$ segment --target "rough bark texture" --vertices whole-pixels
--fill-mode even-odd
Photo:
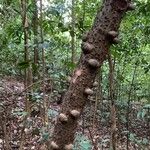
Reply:
[[[34,6],[33,14],[33,19],[32,23],[33,21],[33,26],[34,40],[34,61],[35,65],[38,65],[39,58],[38,49],[38,38],[37,40],[38,34],[38,11],[37,0],[33,0],[33,8]]]
[[[114,74],[115,62],[112,61],[112,58],[110,52],[108,55],[109,71],[109,95],[111,102],[110,109],[111,107],[111,136],[110,149],[115,150],[116,150],[116,140],[117,142],[116,137],[116,112],[115,99],[115,95],[114,80]]]
[[[73,74],[68,91],[65,95],[62,106],[61,113],[58,117],[55,127],[52,140],[51,142],[50,149],[67,150],[71,150],[74,139],[74,137],[78,123],[79,115],[74,117],[70,112],[73,110],[77,110],[81,114],[83,109],[86,104],[88,95],[93,93],[88,89],[92,89],[94,80],[96,76],[99,67],[102,65],[103,61],[107,59],[108,51],[111,44],[118,42],[117,35],[118,29],[121,21],[124,14],[128,9],[131,0],[104,0],[102,8],[98,12],[93,25],[90,31],[83,37],[81,46],[82,52],[78,67],[76,69]]]

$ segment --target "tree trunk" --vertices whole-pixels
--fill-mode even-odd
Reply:
[[[34,8],[33,13],[33,19],[32,23],[33,21],[33,26],[34,40],[34,64],[37,65],[38,65],[39,58],[38,49],[38,38],[37,40],[38,34],[38,11],[37,0],[33,0],[33,8],[34,6],[33,10]]]
[[[129,91],[128,100],[127,105],[126,120],[126,128],[127,132],[126,137],[127,139],[126,150],[129,150],[130,149],[129,144],[130,144],[129,141],[130,143],[129,139],[130,131],[129,126],[130,128],[130,121],[131,123],[130,118],[130,109],[132,108],[130,108],[132,95],[133,87],[136,75],[137,67],[138,67],[136,64],[135,66],[132,79]]]
[[[80,58],[78,67],[75,70],[71,79],[69,88],[66,94],[65,94],[62,106],[61,111],[57,119],[57,122],[55,126],[53,135],[52,140],[50,145],[50,149],[65,150],[69,150],[73,149],[73,143],[75,136],[76,131],[78,124],[78,119],[83,110],[83,109],[86,104],[88,95],[91,95],[93,92],[91,88],[93,87],[93,83],[98,72],[98,68],[102,65],[103,61],[107,59],[108,51],[112,43],[118,43],[118,37],[117,39],[118,34],[117,30],[118,30],[120,23],[124,14],[127,10],[131,10],[130,0],[104,0],[102,8],[98,10],[98,12],[93,25],[91,29],[88,33],[83,36],[81,45],[82,53]]]
[[[72,20],[71,25],[72,23],[71,27],[72,25],[71,30],[71,44],[72,58],[71,57],[72,64],[75,64],[76,53],[75,50],[75,0],[72,0],[72,11],[71,16]]]
[[[33,81],[32,80],[32,75],[31,64],[29,62],[30,58],[29,57],[29,25],[27,13],[27,7],[28,1],[26,0],[21,0],[21,11],[22,23],[24,35],[24,59],[26,63],[29,63],[29,67],[25,69],[25,75],[24,79],[25,81],[24,80],[25,89],[31,85],[32,85]],[[26,110],[28,113],[30,110],[30,104],[29,99],[31,100],[32,87],[30,87],[30,89],[29,87],[27,91],[26,89],[26,100],[25,104]]]
[[[34,65],[35,67],[33,69],[33,82],[36,82],[39,78],[38,68],[39,66],[39,57],[38,42],[38,35],[39,37],[38,30],[39,24],[38,15],[38,11],[37,0],[32,0],[33,7],[33,11],[32,24],[33,28],[34,42],[34,47],[33,45],[34,49]]]
[[[109,71],[109,95],[111,103],[110,107],[111,109],[111,136],[110,149],[112,150],[116,150],[116,140],[117,142],[116,135],[116,110],[115,97],[116,99],[115,94],[114,78],[115,62],[112,61],[112,58],[110,52],[108,55]]]

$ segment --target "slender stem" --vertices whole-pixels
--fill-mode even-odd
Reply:
[[[133,85],[135,78],[137,67],[137,65],[135,65],[135,66],[132,79],[129,92],[127,106],[126,118],[126,122],[127,136],[126,135],[127,139],[127,142],[126,149],[129,150],[129,134],[130,136],[129,131],[129,121],[130,123],[129,119],[130,109],[131,97]]]
[[[72,59],[71,57],[73,65],[75,62],[75,0],[72,0],[72,14],[71,15],[72,21],[71,25],[72,23],[71,36],[71,45],[72,55]]]
[[[109,88],[110,88],[109,92],[111,103],[111,142],[110,146],[112,150],[116,150],[116,113],[115,100],[115,96],[114,81],[114,66],[115,64],[112,60],[111,54],[109,52],[108,56],[109,68],[110,72],[109,70]]]

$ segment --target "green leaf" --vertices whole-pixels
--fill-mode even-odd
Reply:
[[[150,104],[146,104],[146,106],[145,104],[143,108],[146,109],[150,109]]]
[[[145,138],[144,137],[142,143],[146,145],[149,144],[149,140]]]
[[[80,133],[77,133],[75,140],[74,150],[80,150],[78,149],[85,150],[91,150],[92,148],[91,141],[85,136]]]
[[[24,111],[18,110],[14,110],[13,113],[13,115],[20,116],[25,116],[29,113]]]
[[[44,142],[48,140],[49,138],[49,133],[47,132],[43,132],[42,135],[42,139]]]
[[[58,114],[58,112],[52,109],[48,109],[48,116],[51,117],[56,117]]]
[[[142,119],[144,119],[145,116],[147,112],[146,110],[143,110],[141,114]]]
[[[135,134],[132,133],[131,132],[129,137],[131,141],[135,141]]]
[[[25,61],[23,62],[18,63],[18,66],[21,70],[26,69],[30,66],[30,61],[26,62]]]

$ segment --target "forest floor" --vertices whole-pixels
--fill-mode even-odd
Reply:
[[[58,105],[54,102],[49,104],[48,109],[49,107],[48,125],[46,121],[46,125],[43,124],[44,118],[42,113],[37,109],[40,104],[39,101],[37,106],[36,102],[32,107],[31,114],[32,115],[28,116],[25,111],[25,97],[24,84],[20,81],[10,77],[6,77],[0,80],[0,150],[22,150],[38,150],[46,150],[47,139],[49,138],[52,133],[55,122],[56,115],[58,114],[61,105]],[[87,120],[87,113],[85,110],[84,116],[80,118],[78,132],[85,135],[91,142],[93,146],[92,150],[94,150],[94,146],[99,148],[96,150],[109,150],[110,136],[110,123],[102,123],[96,119],[95,124],[90,126]],[[133,117],[132,123],[132,127],[129,129],[132,129],[132,133],[130,137],[131,139],[129,146],[129,150],[150,150],[150,135],[149,122],[140,121]],[[126,150],[126,141],[125,124],[117,124],[117,150]],[[89,149],[77,148],[75,150],[87,150]],[[48,97],[48,95],[45,96]]]

